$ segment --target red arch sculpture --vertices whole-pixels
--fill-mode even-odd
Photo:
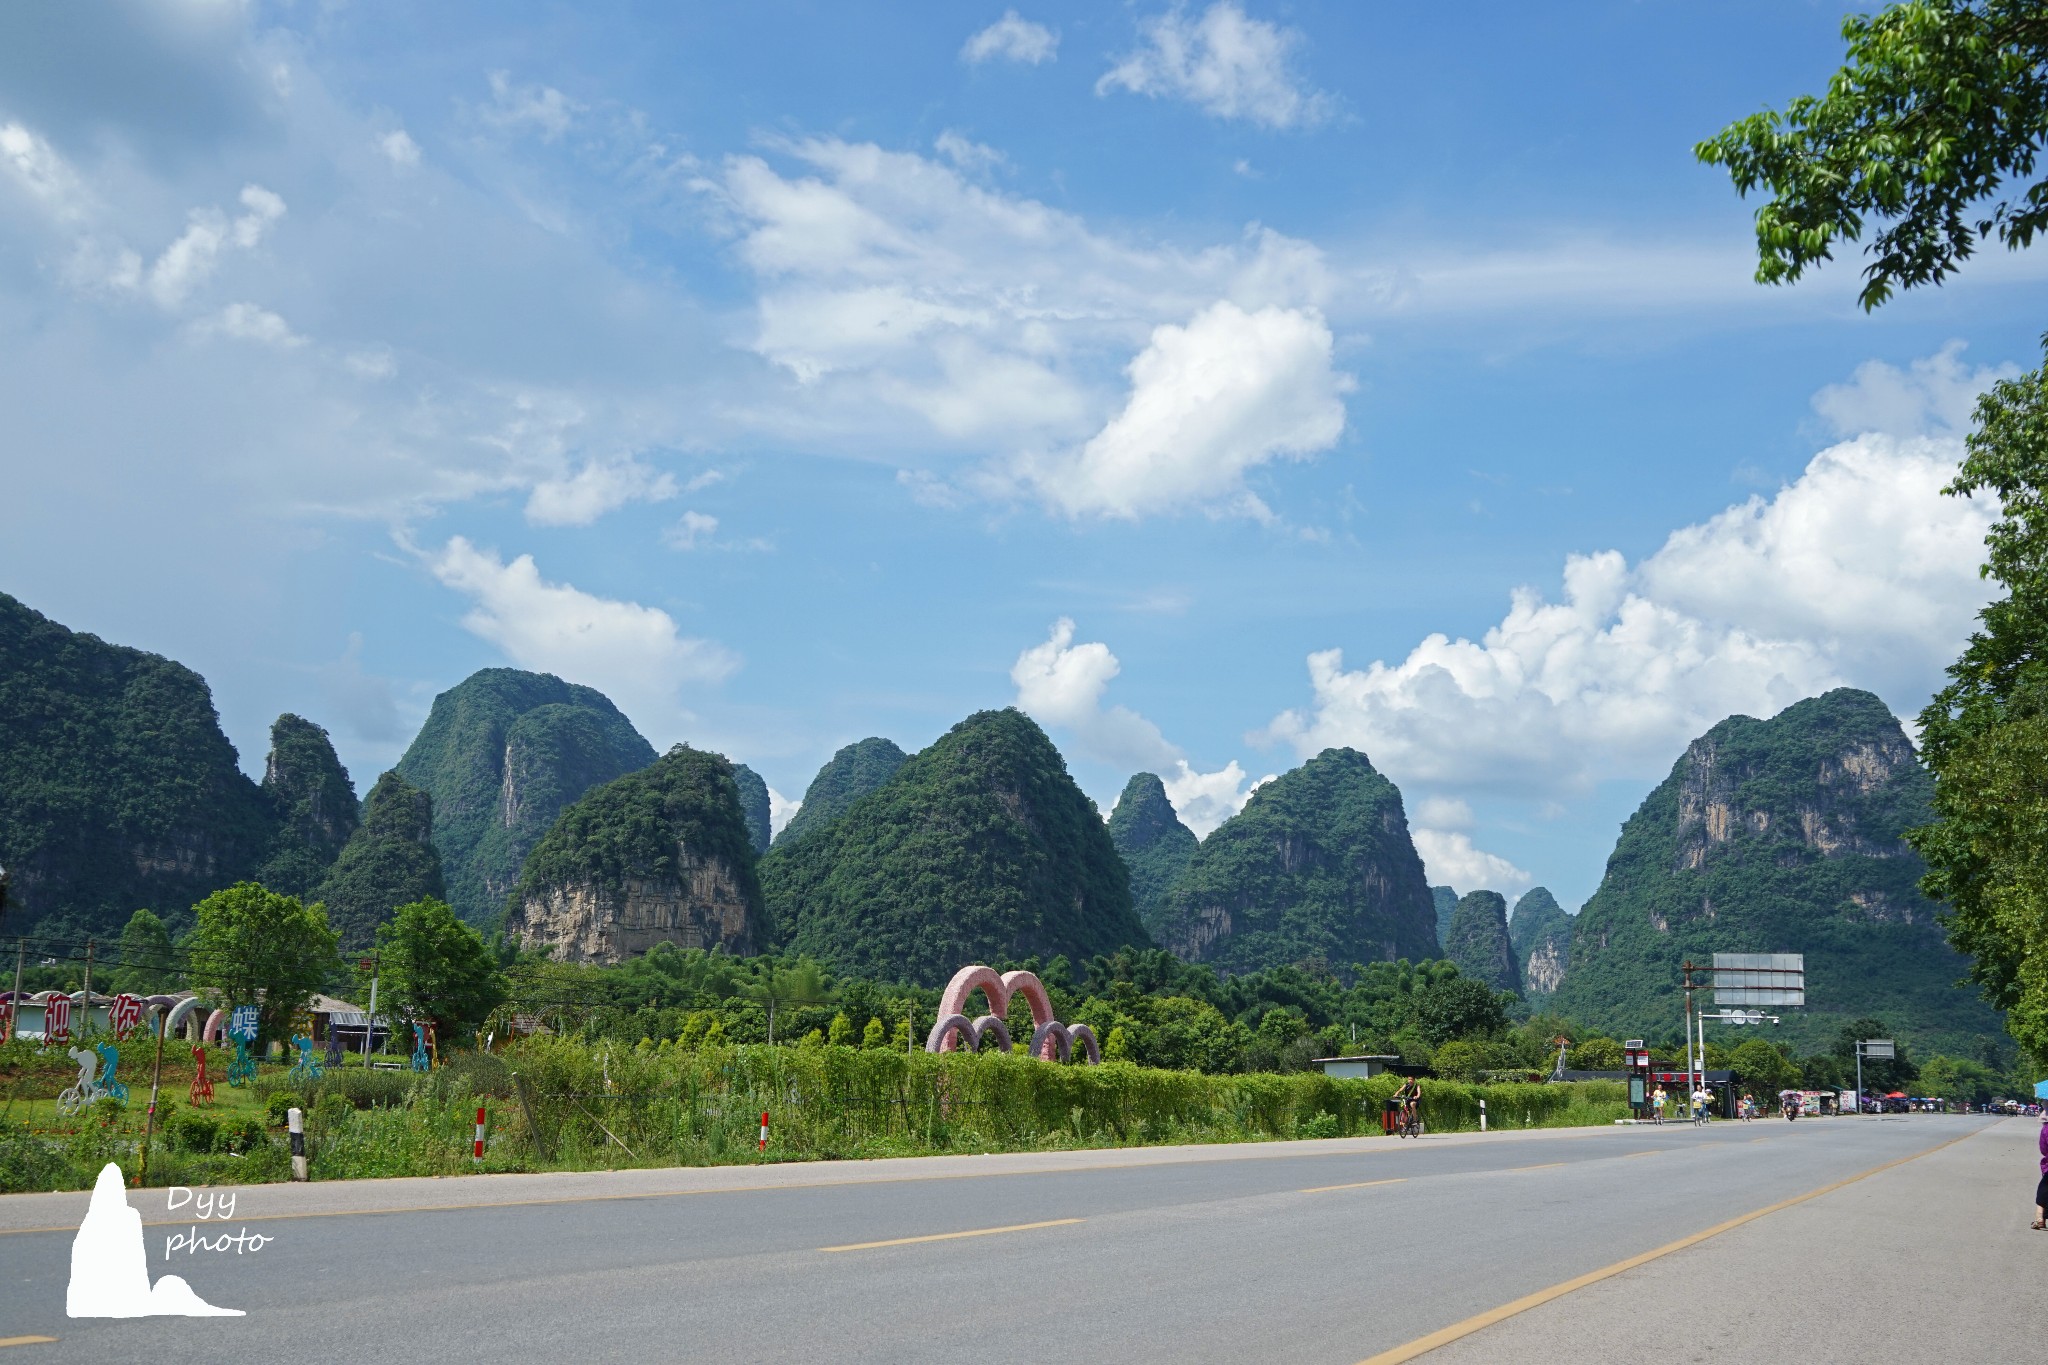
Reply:
[[[1018,970],[998,975],[992,968],[978,964],[960,968],[944,990],[939,1007],[939,1018],[927,1040],[927,1052],[941,1053],[955,1051],[963,1035],[975,1051],[993,1030],[1008,1048],[1010,1043],[1005,1021],[1012,997],[1022,994],[1031,1011],[1035,1028],[1028,1054],[1046,1060],[1070,1060],[1073,1041],[1082,1041],[1090,1063],[1100,1063],[1100,1051],[1092,1031],[1082,1024],[1070,1028],[1056,1020],[1048,992],[1033,972]],[[989,1001],[991,1013],[970,1022],[965,1014],[967,999],[979,989]]]

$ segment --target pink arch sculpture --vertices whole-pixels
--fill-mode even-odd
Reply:
[[[201,1043],[214,1043],[219,1044],[224,1042],[222,1031],[227,1018],[227,1012],[223,1009],[215,1009],[207,1018],[202,1031]]]
[[[1007,1050],[1010,1040],[1005,1020],[1011,999],[1021,994],[1030,1008],[1035,1028],[1028,1054],[1046,1060],[1071,1060],[1073,1043],[1081,1040],[1090,1063],[1100,1063],[1100,1050],[1092,1031],[1082,1024],[1070,1028],[1056,1020],[1047,989],[1032,972],[1020,970],[998,975],[992,968],[979,964],[961,968],[947,984],[939,1005],[939,1018],[927,1040],[927,1052],[939,1053],[955,1051],[964,1035],[971,1051],[976,1051],[993,1031]],[[967,999],[979,989],[989,1001],[991,1013],[970,1022],[965,1013]]]

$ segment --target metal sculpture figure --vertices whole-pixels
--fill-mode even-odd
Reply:
[[[234,1056],[229,1065],[226,1078],[229,1085],[238,1088],[253,1081],[257,1070],[256,1062],[250,1050],[258,1032],[258,1012],[255,1006],[238,1006],[233,1011],[229,1032],[234,1042]]]
[[[112,1043],[102,1043],[94,1045],[104,1065],[100,1075],[99,1088],[103,1094],[125,1105],[128,1099],[127,1086],[115,1079],[115,1072],[119,1057],[118,1051]]]
[[[927,1039],[926,1051],[936,1053],[955,1051],[963,1037],[972,1052],[989,1036],[997,1037],[1006,1051],[1012,1043],[1004,1019],[1013,996],[1022,996],[1029,1005],[1035,1027],[1027,1054],[1046,1060],[1071,1060],[1077,1044],[1091,1063],[1100,1063],[1100,1046],[1088,1025],[1064,1025],[1055,1018],[1048,992],[1038,978],[1030,971],[1013,971],[999,975],[983,964],[960,968],[945,989],[938,1010],[938,1020]],[[964,1012],[968,999],[978,989],[988,1002],[992,1013],[970,1021]]]
[[[89,1106],[106,1093],[94,1082],[101,1058],[94,1050],[83,1048],[68,1048],[67,1053],[80,1068],[77,1083],[61,1092],[56,1102],[59,1114],[72,1114]]]
[[[203,1046],[194,1046],[192,1052],[196,1066],[195,1076],[188,1093],[190,1102],[196,1106],[203,1103],[210,1104],[214,1099],[214,1091],[212,1082],[208,1074],[206,1050]]]
[[[430,1061],[426,1038],[426,1030],[422,1025],[413,1024],[416,1040],[416,1045],[409,1062],[410,1068],[423,1073],[429,1069]]]
[[[323,1064],[312,1055],[313,1041],[309,1036],[301,1034],[292,1036],[291,1042],[299,1049],[299,1057],[288,1073],[291,1080],[308,1081],[319,1078],[324,1072]]]
[[[325,1066],[339,1068],[343,1063],[343,1053],[342,1040],[338,1031],[334,1029],[330,1023],[329,1032],[326,1042]]]

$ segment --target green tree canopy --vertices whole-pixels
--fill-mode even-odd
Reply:
[[[112,979],[112,988],[116,993],[153,994],[174,989],[178,979],[171,938],[165,923],[149,909],[139,909],[131,917],[122,932],[118,950],[118,964]]]
[[[1994,236],[2011,248],[2025,247],[2048,220],[2048,180],[2035,175],[2039,146],[2048,132],[2048,8],[2038,0],[1913,0],[1843,20],[1848,59],[1823,95],[1797,97],[1782,111],[1765,110],[1734,123],[1695,148],[1700,160],[1725,167],[1741,194],[1763,186],[1772,196],[1756,213],[1760,283],[1796,282],[1809,267],[1832,258],[1837,243],[1858,241],[1875,224],[1860,302],[1873,309],[1899,289],[1942,281],[1972,254],[1977,242]]]
[[[1987,535],[1988,557],[1983,572],[2005,591],[1980,614],[1980,625],[1920,718],[1924,759],[1936,775],[1933,805],[1938,821],[1909,836],[1929,865],[1923,889],[1949,906],[1946,922],[1951,943],[1972,957],[1972,976],[1992,1003],[2007,1011],[2007,1028],[2035,1060],[2048,1066],[2048,795],[2041,778],[2048,770],[2048,496],[2048,367],[1996,385],[1980,399],[1965,458],[1947,493],[1962,496],[1993,495],[2003,510]]]
[[[219,1005],[258,1005],[260,1039],[266,1041],[286,1036],[291,1016],[340,969],[336,937],[320,904],[305,905],[295,898],[274,893],[256,882],[241,882],[210,895],[195,907],[196,924],[186,944],[192,984]]]
[[[433,1020],[442,1037],[454,1026],[476,1027],[507,997],[506,979],[480,935],[441,900],[426,898],[397,908],[390,921],[377,928],[378,965],[394,1016]]]

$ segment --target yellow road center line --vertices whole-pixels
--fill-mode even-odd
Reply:
[[[1801,1204],[1943,1149],[1977,1134],[1966,1133],[1923,1151],[1897,1159],[1836,1182],[1744,1214],[1707,1229],[1505,1304],[1366,1359],[1359,1365],[1402,1365],[1431,1351],[1585,1287],[1689,1247],[1776,1212]]]
[[[8,1347],[35,1344],[44,1344],[57,1342],[58,1338],[38,1335],[23,1335],[4,1338],[0,1338],[0,1347]]]
[[[830,1253],[855,1251],[1001,1234],[1076,1224],[1086,1221],[1081,1218],[1067,1218],[1007,1226],[933,1234],[853,1244],[824,1247],[818,1250]]]
[[[1336,1191],[1399,1183],[1405,1183],[1405,1178],[1393,1178],[1307,1188],[1298,1192],[1305,1193],[1312,1193]]]
[[[1651,1150],[1626,1153],[1622,1154],[1625,1157],[1645,1157],[1663,1154],[1661,1150]]]
[[[1558,1167],[1567,1164],[1563,1162],[1551,1162],[1512,1168],[1508,1169],[1512,1171],[1525,1171]]]

